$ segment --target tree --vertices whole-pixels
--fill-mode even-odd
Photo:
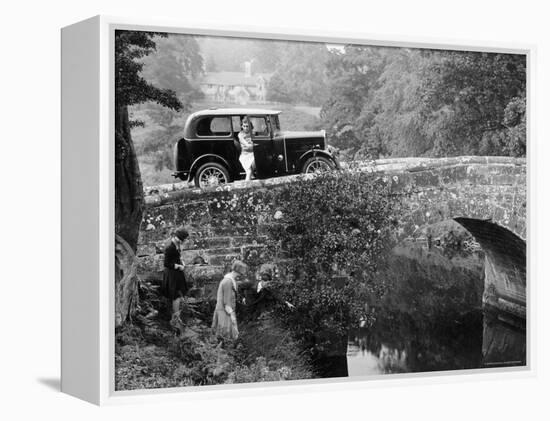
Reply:
[[[332,144],[362,156],[444,156],[476,154],[525,156],[525,94],[526,80],[524,55],[390,48],[347,46],[343,52],[333,53],[327,65],[330,94],[322,109],[322,115]]]
[[[189,107],[193,99],[197,99],[202,96],[202,92],[196,85],[196,79],[203,73],[203,62],[198,43],[194,37],[183,35],[172,35],[164,37],[155,37],[153,40],[156,46],[155,50],[146,56],[141,61],[143,64],[141,75],[147,82],[163,90],[170,90],[174,92],[184,108]]]
[[[115,231],[116,235],[115,284],[117,295],[116,320],[118,325],[126,321],[136,307],[135,259],[127,256],[136,251],[139,231],[142,218],[144,202],[143,189],[139,167],[131,134],[128,113],[128,106],[148,101],[152,101],[173,109],[178,110],[183,106],[171,90],[160,89],[147,82],[140,74],[144,64],[138,60],[155,50],[154,35],[163,36],[152,32],[116,30],[115,35]]]
[[[293,101],[289,93],[289,89],[284,80],[279,74],[275,73],[270,79],[267,89],[267,100],[272,101],[278,102],[289,103]]]
[[[437,58],[429,65],[423,86],[426,105],[432,116],[429,121],[430,135],[433,139],[433,154],[438,156],[473,154],[501,155],[510,153],[513,149],[506,144],[506,132],[513,127],[506,124],[506,110],[511,101],[525,100],[526,78],[526,55],[467,52],[440,52]]]
[[[286,43],[285,48],[278,47],[279,59],[272,63],[277,66],[276,70],[269,83],[267,91],[268,99],[278,101],[288,99],[294,103],[304,103],[312,105],[321,105],[327,97],[325,66],[330,54],[324,44],[299,42]]]
[[[327,129],[327,134],[333,145],[344,150],[348,149],[353,153],[363,147],[368,148],[365,139],[365,129],[373,124],[377,109],[369,109],[365,106],[371,101],[378,86],[378,80],[385,66],[386,49],[375,47],[346,46],[344,52],[332,51],[327,64],[327,78],[330,82],[328,88],[329,92],[328,98],[322,106],[321,115]],[[376,143],[374,138],[371,143]]]
[[[185,110],[191,109],[192,101],[202,98],[203,94],[198,87],[197,80],[203,71],[203,61],[198,43],[195,37],[191,36],[174,34],[164,37],[153,37],[157,48],[139,61],[144,64],[140,75],[150,84],[164,90],[173,91]],[[168,108],[163,105],[150,102],[140,107],[158,128],[138,144],[138,154],[145,153],[152,162],[156,171],[160,171],[165,168],[171,168],[174,138],[177,133],[183,130],[181,115],[172,108]]]

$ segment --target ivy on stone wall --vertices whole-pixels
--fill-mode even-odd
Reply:
[[[367,172],[325,173],[311,180],[300,181],[273,191],[272,203],[276,203],[280,224],[270,225],[269,236],[280,243],[283,250],[292,260],[288,278],[277,285],[280,293],[296,307],[292,311],[280,308],[280,318],[302,340],[312,354],[326,353],[334,349],[335,342],[345,340],[349,327],[356,325],[362,320],[368,321],[370,316],[365,307],[369,294],[379,294],[382,288],[375,280],[377,259],[385,246],[385,235],[393,224],[393,211],[398,199],[388,191],[388,185]]]

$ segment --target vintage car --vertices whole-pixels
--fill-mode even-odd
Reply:
[[[186,122],[182,136],[176,143],[174,149],[175,171],[172,176],[190,182],[194,180],[196,186],[201,187],[215,186],[245,178],[245,172],[238,158],[240,153],[239,149],[238,136],[243,119],[247,118],[252,124],[252,135],[255,165],[254,176],[260,179],[300,173],[307,173],[330,170],[339,168],[339,163],[333,151],[328,147],[324,131],[305,131],[293,132],[281,130],[279,120],[280,111],[259,109],[209,109],[196,112],[189,116]]]

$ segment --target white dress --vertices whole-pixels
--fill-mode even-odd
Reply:
[[[248,173],[251,169],[252,165],[254,161],[253,144],[252,139],[250,133],[247,134],[242,131],[238,135],[239,141],[241,145],[241,153],[239,157],[239,160],[244,169]]]

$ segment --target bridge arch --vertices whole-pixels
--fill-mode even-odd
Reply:
[[[485,285],[483,303],[497,309],[503,310],[525,320],[526,314],[525,310],[526,302],[526,242],[508,229],[489,221],[463,217],[454,219],[469,231],[481,246],[485,254]]]
[[[442,221],[452,219],[462,225],[476,240],[485,251],[485,282],[484,303],[525,319],[526,285],[526,175],[525,159],[494,157],[459,157],[437,160],[415,159],[388,160],[379,162],[372,169],[389,185],[391,193],[400,196],[399,218],[394,233],[396,243],[423,235],[426,227]]]

